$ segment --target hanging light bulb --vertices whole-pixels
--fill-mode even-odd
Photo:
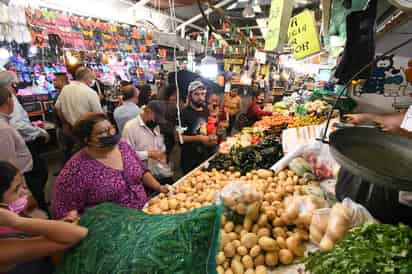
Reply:
[[[255,17],[255,13],[252,6],[249,2],[245,8],[242,13],[243,17],[248,18],[253,18]]]
[[[215,58],[211,56],[207,56],[202,59],[200,69],[201,75],[207,78],[212,79],[216,78],[218,74],[218,68],[216,58]]]

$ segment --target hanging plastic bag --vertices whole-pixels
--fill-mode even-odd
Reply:
[[[242,181],[233,181],[224,187],[217,199],[216,203],[219,204],[223,203],[225,207],[225,216],[237,223],[243,222],[243,217],[247,217],[252,220],[256,220],[259,214],[260,205],[262,200],[262,194],[258,192],[255,186],[248,182]]]
[[[336,203],[330,210],[323,209],[315,211],[310,225],[310,239],[319,246],[322,251],[326,251],[332,249],[334,245],[344,237],[349,229],[371,223],[378,223],[371,215],[368,210],[361,205],[354,202],[350,198],[346,198],[340,203]]]
[[[148,164],[148,168],[154,176],[154,177],[159,178],[169,178],[173,176],[173,172],[169,165],[156,160],[150,159],[149,158]]]

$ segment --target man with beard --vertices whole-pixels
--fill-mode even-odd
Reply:
[[[205,87],[201,81],[196,80],[190,83],[188,89],[188,93],[189,105],[182,111],[181,118],[183,127],[187,129],[183,134],[182,138],[184,143],[183,142],[181,153],[181,164],[183,173],[186,174],[196,167],[211,156],[217,143],[217,139],[215,135],[208,135],[207,129],[208,113],[206,102],[206,91]]]

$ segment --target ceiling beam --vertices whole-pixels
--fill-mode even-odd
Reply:
[[[151,1],[152,0],[141,0],[135,4],[134,7],[135,8],[143,7],[145,5]]]
[[[188,25],[197,21],[202,18],[202,14],[200,13],[195,16],[189,19],[177,27],[177,30],[181,29]],[[215,5],[215,8],[219,8],[234,2],[234,0],[224,0]],[[214,11],[213,10],[212,8],[209,8],[203,12],[206,14],[207,15]]]

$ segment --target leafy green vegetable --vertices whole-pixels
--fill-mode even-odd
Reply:
[[[208,171],[214,168],[218,170],[227,170],[234,169],[238,171],[243,175],[252,170],[263,168],[268,169],[283,156],[281,144],[276,139],[274,136],[268,136],[259,144],[246,147],[233,147],[229,154],[224,154],[218,153],[209,163]]]
[[[385,273],[396,274],[412,274],[412,229],[405,225],[396,226],[384,224],[371,224],[351,230],[342,241],[337,244],[331,251],[325,253],[317,252],[304,259],[305,267],[311,274],[381,274]]]
[[[222,206],[212,206],[199,208],[187,213],[171,215],[150,215],[138,210],[129,209],[112,204],[102,204],[87,210],[80,220],[81,224],[89,229],[89,235],[77,247],[66,253],[55,274],[171,274],[216,273],[215,257],[218,250],[218,241],[221,215],[223,210]]]

